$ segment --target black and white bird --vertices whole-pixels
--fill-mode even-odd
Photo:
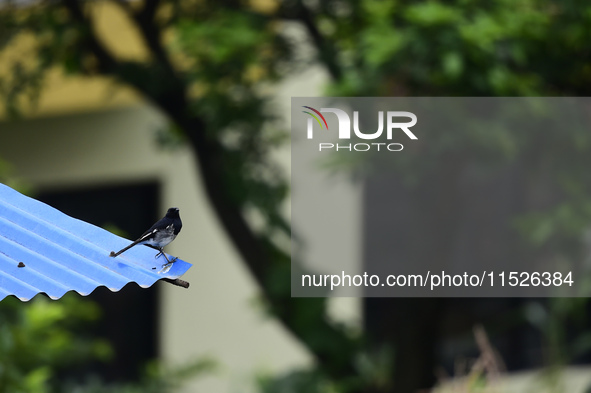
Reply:
[[[160,252],[155,256],[158,257],[161,253],[165,257],[169,264],[173,263],[177,258],[170,260],[163,251],[163,248],[174,240],[181,230],[182,226],[178,208],[174,207],[168,209],[166,215],[158,221],[139,238],[129,245],[117,252],[111,252],[109,257],[115,257],[135,246],[140,244],[148,246],[158,250]]]

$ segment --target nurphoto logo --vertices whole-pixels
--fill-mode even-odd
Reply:
[[[361,132],[359,124],[359,111],[353,111],[353,127],[351,127],[351,119],[348,113],[341,109],[335,108],[322,108],[318,110],[309,106],[303,106],[306,110],[302,111],[310,116],[307,120],[307,139],[314,139],[314,133],[315,121],[319,126],[321,131],[329,130],[328,123],[323,113],[332,113],[336,116],[338,123],[338,136],[339,140],[350,140],[352,135],[351,128],[353,128],[354,136],[363,140],[374,140],[380,137],[386,128],[386,137],[388,141],[392,140],[395,131],[399,130],[404,132],[409,139],[414,140],[418,139],[414,133],[409,129],[417,124],[417,117],[413,112],[399,111],[387,111],[385,117],[383,111],[378,111],[378,127],[377,131],[370,133]],[[363,151],[376,150],[399,151],[403,150],[403,145],[400,143],[371,142],[373,143],[356,143],[352,144],[328,143],[319,143],[319,151],[331,150],[342,151]],[[386,127],[384,125],[384,116],[386,119]],[[406,119],[406,122],[400,122],[401,119]]]

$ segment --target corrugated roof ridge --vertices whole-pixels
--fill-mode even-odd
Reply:
[[[103,229],[69,216],[52,207],[25,196],[0,183],[0,230],[0,282],[0,300],[9,295],[14,295],[23,300],[29,300],[38,293],[44,292],[53,299],[60,299],[66,292],[73,291],[86,296],[100,286],[104,286],[114,292],[119,291],[131,281],[144,288],[151,286],[159,279],[171,280],[179,277],[187,271],[191,265],[179,259],[172,266],[171,272],[156,270],[163,257],[158,258],[155,263],[150,263],[147,258],[153,258],[154,250],[144,247],[132,248],[126,255],[115,258],[110,258],[108,248],[126,245],[130,242]],[[24,262],[24,267],[18,267],[19,262]]]

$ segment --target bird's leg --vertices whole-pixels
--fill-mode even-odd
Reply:
[[[158,248],[159,252],[155,257],[156,258],[160,256],[161,255],[163,255],[167,261],[167,264],[163,265],[163,266],[171,264],[177,260],[178,258],[176,257],[171,260],[169,260],[165,253],[164,253],[162,248]]]

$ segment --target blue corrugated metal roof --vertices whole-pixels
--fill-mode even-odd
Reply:
[[[109,257],[110,252],[125,247],[130,241],[91,224],[71,217],[41,202],[23,195],[5,185],[0,184],[0,301],[9,295],[14,295],[25,302],[42,291],[53,299],[58,299],[71,289],[82,295],[88,295],[99,286],[104,286],[115,292],[132,281],[145,288],[150,286],[160,279],[177,279],[193,265],[178,259],[168,271],[162,271],[162,266],[166,261],[164,257],[155,258],[156,250],[145,246],[134,247],[115,258]]]

